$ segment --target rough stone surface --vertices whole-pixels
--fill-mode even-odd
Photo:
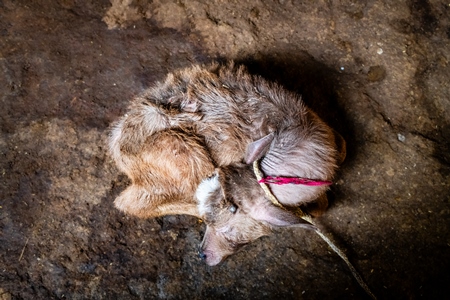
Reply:
[[[303,95],[306,102],[347,138],[349,155],[330,194],[333,200],[329,211],[319,220],[343,248],[379,299],[442,299],[450,294],[450,86],[450,6],[448,2],[429,0],[388,1],[260,1],[186,0],[20,1],[3,0],[0,7],[0,299],[363,299],[367,298],[342,261],[315,234],[299,229],[282,229],[249,245],[217,267],[207,267],[196,254],[204,229],[202,222],[190,216],[172,216],[143,220],[124,215],[113,208],[113,200],[129,182],[116,168],[106,153],[105,141],[109,124],[124,113],[129,99],[160,79],[169,71],[195,63],[231,59],[246,64],[250,70]]]

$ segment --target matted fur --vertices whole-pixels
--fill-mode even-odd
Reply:
[[[214,171],[214,166],[201,138],[197,136],[186,128],[182,130],[177,126],[172,128],[170,115],[161,114],[156,107],[144,105],[144,113],[139,105],[134,104],[127,115],[114,125],[110,138],[110,152],[120,170],[127,174],[132,181],[131,185],[116,198],[115,204],[118,209],[139,217],[154,217],[169,214],[189,214],[199,216],[197,205],[193,197],[198,184]]]
[[[205,255],[211,257],[207,264],[216,264],[240,246],[270,232],[271,226],[283,226],[300,222],[298,218],[285,211],[275,208],[264,195],[247,165],[241,163],[250,163],[261,157],[261,169],[265,175],[303,177],[321,180],[332,180],[338,165],[345,158],[345,141],[316,115],[304,105],[300,97],[283,89],[278,85],[248,74],[244,67],[231,64],[225,65],[213,64],[206,66],[194,66],[169,74],[164,82],[158,83],[133,100],[128,112],[113,128],[110,138],[110,151],[119,168],[131,178],[132,184],[115,201],[116,207],[128,213],[142,217],[147,217],[179,213],[191,214],[203,218],[208,226],[202,246]],[[327,208],[326,186],[270,185],[271,189],[280,202],[287,205],[297,205],[319,200],[319,213]],[[214,192],[195,192],[202,179],[209,177],[212,173],[220,177],[220,187]],[[237,211],[230,215],[230,203],[234,204]],[[208,249],[208,245],[214,245],[215,250]]]
[[[230,63],[224,66],[215,64],[205,67],[196,66],[175,72],[167,77],[166,81],[149,90],[145,97],[155,99],[155,103],[176,108],[185,113],[190,112],[201,118],[194,122],[195,132],[204,138],[213,159],[219,167],[245,160],[249,163],[247,149],[253,143],[272,134],[272,139],[266,140],[267,145],[255,157],[262,157],[261,167],[264,174],[270,176],[303,177],[324,180],[333,180],[337,166],[342,162],[345,156],[345,143],[342,137],[325,124],[317,115],[305,106],[299,95],[287,91],[277,84],[269,82],[258,76],[250,76],[244,67]],[[313,201],[326,192],[327,186],[274,186],[272,191],[282,203],[293,205]]]

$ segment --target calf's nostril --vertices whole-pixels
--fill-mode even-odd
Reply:
[[[205,260],[207,256],[204,252],[200,251],[199,252],[199,257],[203,260]]]

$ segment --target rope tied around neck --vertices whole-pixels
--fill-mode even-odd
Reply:
[[[275,177],[267,176],[262,178],[258,181],[259,183],[272,184],[282,185],[287,184],[294,184],[301,185],[314,186],[331,185],[332,183],[331,181],[327,181],[315,180],[307,178],[297,177]]]
[[[316,225],[311,216],[303,211],[300,207],[296,207],[294,212],[297,216],[306,221],[314,226],[314,230],[331,248],[335,253],[339,255],[342,260],[346,263],[352,274],[358,283],[371,298],[375,300],[377,299],[370,289],[343,251],[338,248],[327,236],[322,233]],[[273,177],[263,177],[261,170],[259,168],[259,160],[253,161],[253,168],[255,175],[263,190],[265,191],[266,195],[271,201],[274,205],[286,210],[288,209],[282,204],[278,200],[273,194],[267,184],[287,184],[285,183],[278,183],[270,182]],[[324,185],[324,181],[318,181],[307,179],[313,182],[322,182],[322,184],[311,184],[314,185]],[[327,186],[331,184],[331,182],[326,181]],[[287,178],[285,177],[274,177],[275,178]],[[304,178],[294,178],[297,179],[306,179]],[[292,183],[291,181],[286,183]]]

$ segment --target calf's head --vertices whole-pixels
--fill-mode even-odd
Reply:
[[[286,226],[303,223],[303,221],[291,213],[272,204],[266,197],[264,192],[257,181],[249,165],[239,165],[217,169],[213,175],[200,183],[195,195],[197,199],[199,212],[207,227],[200,248],[200,256],[211,266],[218,264],[225,258],[238,250],[242,246],[261,237],[270,233],[274,226]],[[304,223],[305,227],[310,226]]]

